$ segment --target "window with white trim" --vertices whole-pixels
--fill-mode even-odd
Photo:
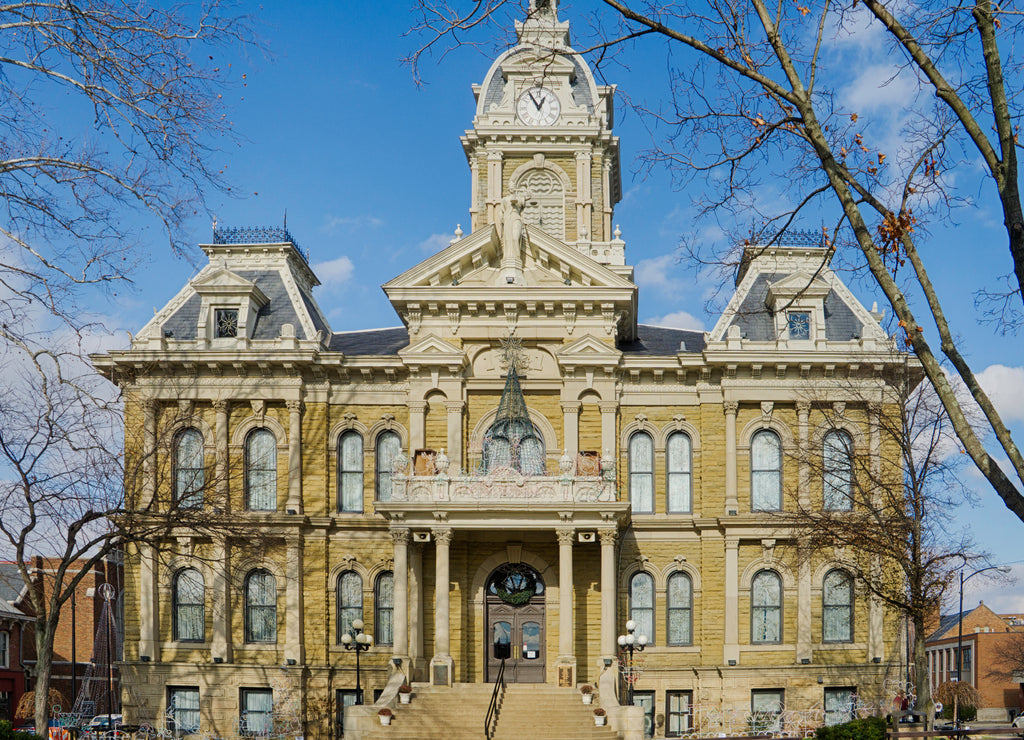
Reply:
[[[634,574],[630,579],[629,596],[629,619],[636,623],[635,636],[645,635],[648,639],[648,644],[654,644],[654,615],[655,593],[653,577],[647,572],[641,571]]]
[[[338,512],[358,513],[363,511],[363,438],[357,431],[350,430],[341,434],[338,441],[337,458],[338,493]]]
[[[343,635],[352,632],[352,622],[363,619],[362,577],[354,571],[349,570],[341,573],[338,578],[336,589],[337,629],[337,640],[340,644]]]
[[[247,643],[275,643],[277,639],[277,601],[276,578],[264,568],[249,572],[245,582],[245,638]]]
[[[668,438],[666,446],[666,481],[667,509],[668,513],[692,514],[692,487],[691,483],[692,459],[692,450],[690,437],[683,432],[674,432]]]
[[[835,569],[828,572],[823,581],[822,594],[823,642],[853,642],[854,589],[852,577],[844,570]]]
[[[378,435],[376,442],[376,500],[381,501],[390,501],[392,492],[392,479],[395,461],[402,452],[400,439],[397,433],[390,431],[385,431]]]
[[[853,461],[853,442],[850,434],[844,430],[832,430],[823,438],[823,505],[826,510],[847,511],[852,509]]]
[[[203,642],[205,638],[205,583],[202,575],[196,568],[184,568],[175,575],[172,590],[172,615],[174,640],[186,642]]]
[[[189,428],[181,431],[175,436],[173,458],[174,467],[173,478],[173,498],[180,508],[201,508],[203,503],[203,491],[205,483],[204,448],[204,437],[197,429]]]
[[[246,508],[251,511],[273,511],[277,509],[277,441],[270,429],[260,428],[251,431],[246,437],[245,450],[245,470]]]
[[[693,603],[692,581],[687,573],[677,571],[670,576],[667,583],[667,645],[692,645],[692,625]]]
[[[654,513],[654,448],[652,436],[644,432],[636,432],[629,438],[628,451],[628,465],[629,495],[633,513],[646,514]]]
[[[782,581],[779,575],[771,570],[761,570],[754,575],[751,584],[751,643],[782,643]]]
[[[751,507],[753,511],[779,511],[782,507],[782,449],[781,440],[777,434],[770,430],[760,430],[753,436],[750,449],[751,491]]]

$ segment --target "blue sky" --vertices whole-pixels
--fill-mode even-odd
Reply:
[[[399,325],[379,285],[445,246],[459,223],[468,232],[469,170],[458,138],[471,124],[474,106],[470,85],[482,80],[498,47],[494,39],[477,37],[483,46],[457,49],[442,59],[426,59],[421,88],[399,60],[417,48],[417,37],[404,35],[415,20],[404,0],[381,3],[294,2],[244,6],[255,19],[269,55],[233,53],[224,60],[238,84],[225,95],[239,142],[226,146],[217,160],[233,184],[233,196],[211,193],[208,206],[222,226],[280,225],[284,218],[323,282],[316,295],[335,331]],[[693,201],[700,193],[700,181],[679,192],[665,170],[639,174],[636,155],[650,145],[650,135],[637,114],[622,105],[616,112],[616,132],[621,137],[624,196],[615,213],[640,289],[641,322],[710,329],[716,317],[705,313],[705,301],[717,288],[716,278],[680,261],[677,248],[683,235],[720,247],[732,223],[696,222]],[[986,190],[974,191],[978,202],[958,211],[949,223],[931,224],[927,247],[935,282],[976,369],[988,368],[982,377],[1020,441],[1024,440],[1024,352],[1017,337],[999,337],[990,327],[978,325],[972,293],[1010,269],[998,212],[985,205]],[[848,72],[835,86],[847,102],[867,108],[895,107],[909,95],[899,81],[890,81],[892,66],[871,29],[837,43],[834,55]],[[156,308],[163,306],[202,263],[197,251],[190,260],[171,257],[155,233],[150,263],[138,276],[136,288],[108,309],[115,327],[137,332]],[[964,506],[956,514],[998,564],[1020,559],[1018,543],[1023,527],[973,472],[966,473],[980,493],[977,506]],[[620,67],[609,69],[607,82],[618,84],[622,99],[653,104],[663,98],[669,65],[664,46],[651,41],[627,50]],[[979,596],[998,609],[1024,611],[1024,586],[983,583],[978,578],[964,601],[971,606]],[[561,17],[580,24],[591,2],[562,3]],[[853,280],[851,287],[868,306],[882,295],[864,280]],[[210,241],[212,220],[204,216],[193,223],[194,242]],[[765,200],[780,196],[784,181],[765,189]],[[676,54],[671,64],[687,61]]]

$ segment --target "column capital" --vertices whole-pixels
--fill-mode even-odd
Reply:
[[[576,152],[575,157],[577,161],[581,161],[590,160],[592,156],[590,151],[583,150]]]
[[[406,405],[411,412],[416,413],[424,413],[428,405],[426,401],[408,401]]]
[[[614,412],[619,408],[618,402],[612,401],[603,401],[598,404],[601,412],[603,414]]]
[[[598,530],[598,534],[602,545],[614,545],[618,537],[618,529],[613,527],[607,527]]]
[[[567,545],[571,546],[574,544],[576,531],[574,527],[560,527],[555,530],[559,545]]]
[[[738,410],[738,402],[734,401],[724,401],[723,404],[723,409],[726,415],[735,415]]]
[[[809,414],[811,407],[811,403],[808,401],[796,401],[796,407],[798,414],[805,417]]]
[[[226,399],[217,399],[212,403],[214,410],[218,413],[228,413],[230,406],[230,402]]]
[[[489,150],[487,153],[487,159],[490,161],[502,161],[503,157],[503,152],[499,150]]]
[[[302,413],[304,406],[303,402],[300,400],[288,400],[285,404],[289,411],[293,413]]]
[[[147,413],[151,413],[155,412],[158,406],[156,399],[150,398],[145,398],[140,401],[141,408]]]
[[[582,406],[582,402],[578,401],[561,401],[561,408],[564,413],[576,413],[578,414]]]
[[[460,414],[464,411],[466,404],[464,401],[446,401],[445,406],[449,414],[454,414],[458,413]]]
[[[393,543],[397,545],[410,543],[411,538],[410,528],[406,527],[391,527],[390,532]]]
[[[450,528],[433,528],[431,531],[432,535],[437,543],[446,545],[450,544],[452,537],[454,531]]]

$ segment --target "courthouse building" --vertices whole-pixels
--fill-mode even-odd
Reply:
[[[846,507],[854,456],[878,451],[877,404],[857,388],[879,387],[887,365],[899,361],[878,322],[829,268],[820,235],[802,233],[747,250],[730,303],[709,333],[638,324],[638,285],[613,211],[622,194],[618,138],[612,133],[615,87],[597,84],[586,62],[570,50],[568,22],[557,18],[557,2],[534,0],[529,18],[516,24],[518,43],[495,60],[474,92],[476,113],[463,138],[471,190],[469,231],[382,286],[402,326],[357,332],[329,324],[313,295],[318,277],[285,229],[215,229],[206,266],[134,337],[130,348],[94,357],[97,366],[127,392],[129,441],[148,455],[135,495],[140,506],[226,510],[261,533],[259,544],[182,527],[169,542],[139,546],[126,563],[125,712],[128,722],[155,722],[173,701],[179,727],[230,735],[243,715],[256,724],[283,690],[301,698],[309,736],[339,731],[319,724],[326,708],[353,701],[357,660],[340,639],[360,617],[374,645],[360,656],[360,684],[370,702],[395,670],[435,686],[493,681],[500,652],[509,651],[505,680],[568,686],[594,681],[618,659],[616,639],[631,618],[648,640],[635,700],[670,721],[652,724],[655,734],[676,734],[687,708],[833,707],[882,694],[884,681],[902,676],[898,621],[854,584],[845,552],[804,553],[776,517],[799,506]],[[812,450],[825,464],[814,467],[798,450]]]

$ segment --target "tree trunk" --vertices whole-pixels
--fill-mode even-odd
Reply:
[[[913,660],[916,703],[916,710],[924,713],[926,730],[930,731],[933,725],[934,715],[931,696],[926,653],[925,649],[926,629],[923,615],[915,615],[912,621],[914,627]]]
[[[49,714],[48,703],[51,681],[53,650],[53,642],[52,637],[55,625],[51,624],[49,619],[45,618],[36,622],[34,635],[37,655],[35,683],[35,721],[36,733],[44,738],[48,737]],[[71,707],[62,707],[62,711],[70,711]]]

